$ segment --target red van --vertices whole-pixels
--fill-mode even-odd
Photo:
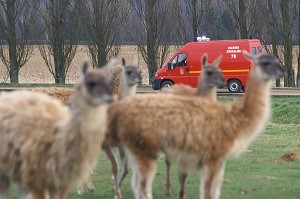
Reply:
[[[227,87],[230,92],[241,92],[244,88],[247,82],[250,69],[251,63],[242,53],[242,50],[246,50],[255,54],[260,54],[262,51],[262,45],[258,39],[245,39],[241,40],[230,40],[200,41],[187,43],[175,53],[166,65],[155,73],[155,77],[152,83],[152,88],[157,91],[163,87],[169,87],[174,84],[185,84],[193,87],[197,87],[199,75],[201,72],[201,58],[204,53],[208,53],[208,63],[213,62],[218,56],[222,55],[222,59],[219,65],[227,82]]]

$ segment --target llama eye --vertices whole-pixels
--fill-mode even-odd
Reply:
[[[126,75],[130,75],[131,73],[131,71],[126,71]]]
[[[263,64],[262,62],[263,66],[267,66],[271,63],[267,62],[263,62]]]
[[[95,87],[95,82],[89,82],[88,85],[89,88],[91,88]]]
[[[212,75],[212,71],[208,71],[207,74],[209,76],[211,76]]]

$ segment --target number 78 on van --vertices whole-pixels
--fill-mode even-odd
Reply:
[[[172,57],[167,64],[156,72],[154,80],[152,82],[152,87],[154,90],[158,90],[164,87],[169,87],[175,84],[185,84],[193,87],[197,87],[199,78],[201,71],[201,61],[203,53],[207,53],[208,57],[208,63],[212,63],[218,56],[222,55],[222,59],[219,65],[225,78],[227,87],[230,92],[240,92],[244,90],[247,83],[248,78],[252,63],[243,55],[242,50],[250,52],[254,55],[262,53],[262,45],[258,39],[227,40],[217,40],[211,41],[207,40],[188,43],[179,49]]]

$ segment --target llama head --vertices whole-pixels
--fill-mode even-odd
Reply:
[[[137,84],[140,84],[142,81],[141,69],[139,68],[137,59],[136,57],[131,65],[126,65],[126,61],[123,57],[122,59],[122,65],[124,69],[125,75],[125,80],[127,85],[129,86],[133,86]]]
[[[205,83],[207,87],[223,87],[225,84],[225,79],[220,68],[218,66],[221,60],[222,56],[217,57],[213,63],[212,64],[208,64],[207,61],[207,54],[204,54],[202,57],[202,67],[201,80],[201,84]]]
[[[269,54],[265,54],[257,55],[259,56],[249,54],[247,51],[243,50],[243,54],[250,60],[254,62],[253,70],[255,70],[255,73],[256,77],[257,77],[264,81],[268,81],[279,78],[283,77],[284,73],[284,70],[281,64],[277,58]]]
[[[103,103],[107,103],[112,101],[112,93],[108,79],[106,74],[105,69],[97,69],[89,70],[89,61],[85,60],[83,63],[82,67],[81,76],[81,80],[79,84],[79,91],[80,89],[82,95],[90,104],[97,105]],[[107,65],[103,68],[108,67]]]

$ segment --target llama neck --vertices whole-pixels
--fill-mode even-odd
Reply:
[[[245,96],[244,94],[243,105],[244,109],[249,110],[268,110],[270,105],[270,96],[271,88],[270,90],[271,85],[271,81],[266,82],[259,79],[257,77],[254,70],[252,70],[249,77],[249,82],[248,80]]]
[[[233,129],[238,129],[232,138],[235,140],[234,144],[228,154],[228,157],[235,157],[241,153],[262,130],[268,120],[270,113],[270,90],[271,82],[264,82],[258,79],[256,75],[252,73],[250,74],[246,89],[246,93],[241,100],[233,102],[232,105],[230,114],[232,117],[231,125]]]
[[[123,84],[121,84],[120,97],[122,99],[125,97],[130,96],[135,94],[137,89],[137,85],[136,84],[131,86]]]
[[[217,101],[217,97],[216,92],[217,92],[217,88],[215,87],[208,88],[205,84],[206,83],[201,83],[203,84],[200,84],[197,90],[197,92],[199,96],[208,97],[208,98],[214,100],[212,101]]]
[[[79,138],[83,141],[85,140],[89,141],[94,139],[98,139],[102,138],[101,131],[106,124],[106,112],[108,105],[104,104],[100,105],[91,105],[93,104],[87,102],[84,96],[80,96],[81,94],[82,93],[78,92],[75,91],[70,101],[71,105],[71,116],[70,120],[67,124],[68,128],[75,130],[76,128],[76,133],[82,135],[82,138]],[[76,136],[74,136],[74,139],[76,139]],[[93,141],[97,142],[97,140]],[[75,134],[75,132],[72,133]]]
[[[132,85],[128,85],[127,81],[126,83],[125,70],[123,69],[121,73],[120,82],[120,99],[124,99],[122,98],[133,95],[136,93],[137,85],[137,84]]]
[[[69,173],[63,175],[67,176],[71,173],[79,171],[81,172],[83,167],[87,169],[92,169],[93,165],[95,162],[101,146],[104,139],[106,128],[106,119],[107,105],[92,106],[92,105],[87,103],[85,98],[79,94],[76,90],[70,100],[71,104],[71,116],[69,120],[65,123],[61,125],[61,130],[57,138],[57,144],[56,148],[64,149],[63,151],[59,151],[60,155],[63,155],[65,159],[65,164],[61,164],[59,170],[66,171],[65,167],[69,168]],[[77,164],[79,165],[70,167],[73,164]],[[77,162],[83,163],[85,164],[79,164]],[[73,178],[72,174],[70,174]]]
[[[246,92],[242,100],[234,102],[233,103],[231,116],[232,114],[238,123],[236,123],[239,127],[241,124],[245,124],[243,128],[241,129],[240,134],[247,139],[243,141],[245,146],[260,132],[267,121],[270,114],[270,90],[271,82],[265,82],[258,79],[256,75],[252,71],[252,74],[250,74],[246,89]]]
[[[215,87],[208,87],[208,86],[204,79],[206,79],[202,76],[203,74],[203,72],[199,79],[197,90],[197,94],[200,96],[208,97],[209,98],[215,101],[217,101],[217,94],[216,96],[217,88]]]

